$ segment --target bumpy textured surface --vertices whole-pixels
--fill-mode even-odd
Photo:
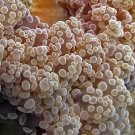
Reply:
[[[4,119],[19,119],[19,123],[23,126],[23,130],[28,134],[36,135],[36,128],[44,129],[42,135],[102,135],[106,134],[117,135],[124,135],[130,131],[130,122],[128,118],[129,113],[126,108],[133,103],[130,94],[133,88],[129,89],[130,86],[135,87],[128,81],[133,78],[135,60],[134,55],[134,16],[132,15],[134,2],[130,0],[126,2],[124,1],[109,1],[103,0],[99,1],[87,0],[57,0],[57,2],[64,10],[67,16],[71,16],[66,22],[60,21],[57,22],[50,27],[46,23],[42,23],[38,17],[33,17],[28,9],[18,0],[0,0],[0,19],[0,71],[1,93],[4,102],[1,105],[0,117]]]
[[[31,10],[33,4],[33,0],[20,0],[27,8]]]

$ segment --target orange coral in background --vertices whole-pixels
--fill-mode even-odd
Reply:
[[[31,10],[31,14],[34,16],[39,16],[41,21],[44,22],[48,23],[50,26],[56,22],[57,21],[61,21],[59,20],[66,21],[67,17],[66,18],[61,8],[58,8],[60,7],[56,4],[55,0],[33,0],[33,5]]]

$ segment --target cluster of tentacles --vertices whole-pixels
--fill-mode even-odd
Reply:
[[[130,79],[134,78],[134,66],[135,62],[134,51],[134,44],[135,40],[134,35],[135,31],[134,14],[134,1],[130,0],[125,1],[123,0],[99,0],[57,0],[57,4],[64,9],[65,14],[70,17],[66,22],[60,21],[57,22],[51,26],[41,22],[38,16],[33,17],[25,5],[18,0],[0,0],[0,75],[1,89],[0,93],[3,101],[0,105],[0,117],[3,119],[19,119],[19,123],[23,126],[23,130],[28,134],[35,135],[37,134],[36,128],[44,129],[42,135],[110,135],[124,135],[130,131],[130,122],[128,118],[129,113],[126,108],[132,103],[132,99],[130,95],[131,87],[135,83],[129,84]]]

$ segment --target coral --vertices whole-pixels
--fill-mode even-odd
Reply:
[[[127,110],[127,106],[132,104],[132,99],[130,94],[135,84],[130,82],[130,78],[134,83],[134,67],[135,63],[134,52],[134,23],[132,19],[132,15],[133,1],[107,1],[103,0],[99,1],[87,0],[68,0],[57,0],[57,2],[64,10],[66,15],[70,16],[66,22],[59,21],[51,26],[45,23],[42,23],[38,17],[33,17],[25,5],[18,0],[0,0],[0,5],[1,7],[0,14],[0,76],[1,88],[0,92],[4,102],[0,104],[3,109],[0,113],[0,117],[4,119],[19,119],[19,123],[23,126],[23,130],[28,134],[36,135],[36,128],[44,129],[42,135],[102,135],[106,134],[117,135],[124,135],[130,131],[130,122],[128,118],[129,113]]]
[[[20,0],[27,8],[31,10],[33,2],[33,0]]]

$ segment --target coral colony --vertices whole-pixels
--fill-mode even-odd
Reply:
[[[0,0],[0,68],[1,96],[3,101],[0,106],[0,117],[3,119],[19,119],[19,123],[23,126],[23,130],[28,134],[34,135],[38,134],[37,127],[42,130],[41,135],[124,135],[130,131],[130,122],[128,118],[129,112],[126,110],[127,106],[132,104],[132,99],[130,95],[130,91],[133,91],[135,83],[134,79],[135,73],[134,67],[135,61],[134,53],[135,35],[135,2],[132,0],[56,0],[57,4],[61,7],[69,18],[66,22],[60,21],[57,22],[50,27],[48,24],[41,22],[37,16],[32,17],[29,10],[18,0]]]

